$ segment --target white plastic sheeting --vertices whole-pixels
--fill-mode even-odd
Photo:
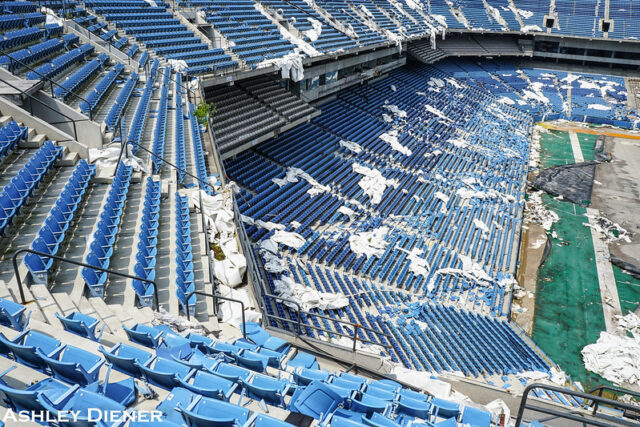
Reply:
[[[295,82],[300,81],[304,79],[304,68],[302,62],[302,57],[299,53],[293,52],[272,61],[274,66],[281,72],[281,77],[284,79],[290,79]]]
[[[179,316],[175,316],[166,311],[161,305],[158,311],[153,311],[154,324],[161,324],[170,326],[172,330],[184,334],[192,333],[204,334],[201,324],[195,319],[188,321],[185,317]]]
[[[363,192],[370,197],[372,204],[379,204],[386,189],[389,186],[397,187],[399,184],[395,179],[386,179],[379,170],[370,168],[353,162],[352,167],[353,171],[364,176],[358,183]]]
[[[213,252],[211,252],[215,276],[219,281],[228,286],[233,287],[239,286],[245,273],[247,264],[236,237],[237,232],[234,220],[233,199],[232,186],[228,184],[212,197],[202,190],[193,191],[190,198],[192,203],[204,212],[205,220],[209,229],[210,242],[219,246],[224,255],[224,260],[218,260],[213,257]],[[200,197],[202,201],[202,207],[200,207]]]
[[[623,317],[618,316],[618,328],[622,335],[612,334],[602,331],[596,343],[583,347],[582,354],[585,368],[600,375],[604,378],[616,384],[621,384],[625,383],[634,384],[640,380],[640,318],[632,312]],[[630,337],[625,334],[630,333]]]
[[[382,226],[370,231],[355,233],[349,237],[350,248],[352,252],[359,256],[363,254],[368,257],[375,256],[381,257],[384,252],[388,243],[385,239],[385,237],[389,231],[387,226]]]
[[[289,276],[284,276],[279,279],[274,281],[275,294],[279,297],[295,301],[299,304],[301,309],[305,311],[315,308],[323,310],[330,309],[338,309],[348,306],[349,302],[345,295],[341,293],[330,293],[320,292],[313,288],[296,283]],[[282,303],[286,306],[297,311],[298,307],[295,304],[283,300]]]
[[[409,157],[413,152],[408,148],[404,146],[399,142],[398,137],[398,131],[395,129],[382,134],[378,137],[390,145],[392,149],[399,152]]]
[[[307,17],[307,19],[311,24],[313,29],[307,30],[303,33],[309,38],[311,42],[315,42],[320,36],[322,33],[322,23],[315,19],[311,17]]]
[[[274,242],[296,249],[298,249],[303,246],[306,241],[300,234],[294,232],[290,232],[282,230],[276,230],[274,234],[270,239]]]
[[[312,177],[301,169],[292,167],[289,167],[284,178],[273,178],[272,181],[280,187],[290,183],[295,183],[302,179],[306,180],[312,187],[306,192],[312,197],[318,194],[329,192],[331,191],[330,187],[322,185],[319,183]]]
[[[344,140],[340,140],[339,143],[340,146],[346,148],[356,154],[360,153],[362,150],[362,148],[358,143],[350,141]]]
[[[179,73],[183,72],[188,68],[188,64],[183,60],[169,59],[167,62],[168,64],[172,69],[174,72]]]
[[[59,18],[56,12],[48,8],[44,7],[41,8],[41,13],[45,14],[46,15],[45,20],[45,24],[47,25],[56,24],[59,26],[63,26],[63,19]]]
[[[340,206],[342,207],[338,208],[338,212],[343,213],[341,214],[347,215],[352,221],[356,214],[356,212],[346,206]]]
[[[113,146],[101,149],[89,149],[89,163],[95,163],[98,169],[109,168],[115,169],[120,154],[121,148],[118,146]],[[134,171],[141,171],[148,175],[149,173],[148,164],[137,157],[132,153],[133,145],[128,144],[126,149],[122,155],[121,160],[124,165],[132,167]]]
[[[225,286],[218,286],[218,293],[222,296],[242,301],[245,305],[245,309],[244,313],[246,322],[259,322],[261,318],[261,314],[255,310],[251,302],[252,301],[245,289],[235,289]],[[228,301],[225,301],[220,305],[221,321],[227,323],[241,330],[242,318],[242,312],[240,304]]]

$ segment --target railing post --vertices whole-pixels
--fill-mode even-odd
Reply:
[[[18,255],[22,253],[31,253],[43,257],[49,258],[79,266],[93,269],[99,271],[123,277],[148,283],[154,286],[154,303],[156,311],[159,311],[158,287],[155,281],[144,278],[123,273],[95,266],[85,263],[69,259],[56,255],[49,254],[28,248],[24,248],[16,251],[12,258],[14,272],[18,284],[21,301],[22,304],[26,304],[22,282],[19,273],[17,259]]]
[[[352,351],[355,353],[356,351],[356,346],[358,337],[357,333],[360,326],[359,324],[355,324],[354,327],[353,347]]]

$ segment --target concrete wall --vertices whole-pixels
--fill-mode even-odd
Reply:
[[[32,111],[34,115],[75,139],[84,146],[88,148],[101,148],[103,144],[103,134],[100,126],[78,111],[40,91],[32,96],[39,101],[34,101],[27,99],[23,107],[28,111]]]
[[[67,133],[53,126],[46,121],[31,115],[26,111],[14,103],[9,101],[3,97],[0,97],[0,110],[3,115],[11,115],[15,121],[24,123],[27,126],[34,129],[40,134],[44,134],[50,139],[57,141],[63,146],[68,147],[70,151],[77,152],[82,158],[88,158],[88,147],[80,143]]]

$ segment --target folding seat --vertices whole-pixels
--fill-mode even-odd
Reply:
[[[467,424],[471,426],[478,427],[489,427],[491,424],[491,413],[472,407],[466,406],[463,411],[461,420],[461,424]]]
[[[151,383],[164,388],[171,389],[180,383],[179,379],[187,377],[193,370],[189,367],[175,361],[156,356],[148,360],[145,364],[139,365],[139,369],[141,370],[144,377]]]
[[[290,400],[289,407],[289,412],[297,412],[301,414],[306,415],[320,421],[324,426],[324,423],[339,407],[344,406],[348,401],[350,396],[346,395],[336,387],[317,381],[313,381],[305,387],[297,388]]]
[[[138,251],[136,254],[136,260],[140,261],[142,265],[146,265],[148,269],[155,267],[156,263],[156,255],[157,251],[156,247],[150,247],[145,244],[143,240],[139,240],[137,247]]]
[[[53,263],[54,259],[52,258],[44,257],[31,253],[27,253],[24,258],[23,261],[29,270],[36,282],[40,284],[45,284],[47,281],[47,274]],[[31,249],[44,253],[49,253],[49,248],[41,237],[37,236],[31,244]]]
[[[254,371],[262,373],[266,371],[266,368],[269,364],[269,356],[264,356],[258,353],[247,350],[243,350],[235,356],[238,365],[245,367]]]
[[[176,355],[171,355],[172,359],[191,368],[210,372],[214,372],[215,367],[221,362],[221,358],[208,357],[201,351],[195,348],[191,353],[187,352]],[[217,374],[215,375],[222,376]]]
[[[65,345],[47,356],[41,355],[42,360],[47,364],[53,373],[55,378],[73,384],[78,384],[82,386],[98,381],[101,366],[104,364],[104,360],[98,356],[74,346]]]
[[[436,418],[456,418],[460,413],[460,407],[458,403],[453,402],[438,398],[431,399],[431,411],[435,419]]]
[[[287,395],[289,388],[293,386],[288,380],[273,378],[265,375],[255,374],[250,381],[240,380],[240,383],[243,388],[243,395],[245,395],[252,399],[260,401],[262,407],[266,411],[265,404],[285,408],[284,397]]]
[[[62,344],[56,339],[37,331],[25,330],[9,341],[4,335],[0,334],[0,345],[10,350],[14,355],[17,361],[21,363],[36,369],[44,369],[46,365],[44,363],[41,356],[47,356],[55,352]]]
[[[258,413],[254,413],[244,426],[245,427],[293,427],[293,425],[284,421],[269,416],[264,414]]]
[[[99,261],[99,266],[103,268],[108,268],[110,263],[110,259],[113,253],[113,246],[110,245],[105,241],[104,234],[100,233],[96,233],[89,247],[91,250],[90,255],[91,253],[95,257],[94,261],[97,260]],[[96,264],[90,263],[94,266]]]
[[[132,346],[123,343],[119,343],[108,350],[101,346],[99,347],[99,351],[104,355],[108,362],[112,364],[116,369],[129,375],[140,378],[141,374],[139,367],[144,364],[153,357],[150,353]]]
[[[6,195],[10,201],[11,205],[15,211],[19,211],[23,205],[25,201],[25,199],[11,183],[4,187],[3,196]]]
[[[47,225],[45,225],[39,229],[38,235],[45,243],[49,249],[47,253],[53,254],[57,253],[60,245],[64,239],[64,235],[60,234],[61,235],[56,236]]]
[[[187,295],[179,286],[176,290],[176,295],[178,299],[180,305],[185,313],[188,311],[190,315],[194,315],[197,301],[196,294],[191,294],[187,299]]]
[[[126,409],[126,407],[103,395],[80,388],[76,385],[57,400],[51,400],[47,395],[43,394],[38,395],[37,399],[44,409],[50,413],[53,418],[70,419],[69,414],[73,413],[73,420],[65,424],[72,426],[86,426],[95,425],[95,409],[99,408],[102,413],[111,413],[123,416]]]
[[[273,337],[266,332],[258,323],[252,322],[246,322],[245,325],[247,336],[249,339],[258,345],[267,349],[280,352],[286,352],[290,346],[284,339]]]
[[[248,421],[250,412],[248,409],[219,400],[198,396],[185,408],[178,408],[188,425],[192,427],[224,426],[239,425],[243,425]]]
[[[35,412],[45,410],[38,401],[37,396],[42,394],[47,396],[50,400],[55,401],[69,390],[70,386],[52,378],[46,378],[31,385],[24,389],[18,389],[10,386],[1,378],[16,367],[16,364],[9,368],[0,374],[0,392],[2,393],[4,403],[10,408],[17,412],[22,411],[33,411]]]
[[[152,348],[157,348],[163,335],[163,331],[151,326],[141,324],[137,324],[130,328],[123,325],[123,328],[131,341],[135,342],[142,345]]]
[[[142,306],[147,307],[152,307],[154,300],[154,285],[150,283],[134,279],[132,282],[132,286],[135,292],[139,302]],[[149,280],[153,280],[153,278],[149,278]],[[136,270],[136,275],[139,275]],[[136,268],[138,265],[136,263]]]
[[[222,377],[234,382],[247,381],[252,374],[252,372],[248,370],[238,366],[223,362],[220,362],[215,365],[211,371],[214,374]]]
[[[315,356],[298,350],[293,358],[290,358],[287,363],[287,366],[298,368],[319,369],[319,366]]]
[[[83,337],[91,339],[93,341],[99,341],[105,328],[105,324],[96,336],[96,331],[99,321],[92,317],[78,311],[74,311],[63,318],[59,313],[55,313],[55,314],[62,324],[65,330]]]
[[[31,313],[30,311],[25,317],[26,309],[27,308],[22,305],[0,297],[0,324],[10,327],[17,331],[22,331],[27,326]]]
[[[189,340],[191,347],[196,348],[205,353],[209,351],[208,348],[212,345],[214,341],[212,338],[192,332],[190,332],[184,337]]]
[[[301,368],[296,368],[292,373],[293,378],[296,384],[304,386],[310,383],[315,380],[319,381],[328,382],[330,379],[331,375],[328,371],[315,369]]]
[[[193,391],[193,392],[204,396],[221,400],[228,401],[238,385],[237,383],[216,375],[200,370],[192,370],[188,375],[183,378],[178,377],[177,379],[181,387]]]
[[[26,199],[32,196],[33,188],[28,185],[22,178],[20,175],[16,175],[10,181],[9,185],[13,187],[18,194],[19,194],[21,198]]]
[[[283,361],[286,356],[286,353],[281,353],[271,350],[264,348],[259,348],[257,351],[258,354],[268,357],[268,365],[277,369],[280,369]]]
[[[55,206],[50,210],[49,214],[45,220],[44,225],[48,227],[56,236],[62,236],[63,238],[69,226],[69,222],[60,214],[60,210]]]

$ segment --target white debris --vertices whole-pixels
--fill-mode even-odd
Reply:
[[[394,121],[392,117],[385,113],[383,113],[382,116],[383,120],[388,123],[392,123]]]
[[[640,336],[636,335],[632,337],[615,335],[602,331],[596,343],[588,345],[582,349],[582,354],[585,368],[600,375],[604,378],[616,384],[620,384],[624,383],[635,384],[640,378]]]
[[[412,151],[408,148],[402,145],[398,140],[398,131],[394,129],[383,134],[378,137],[386,142],[391,146],[393,150],[398,151],[403,154],[409,156],[412,154]]]
[[[407,115],[406,111],[400,109],[397,105],[390,104],[386,104],[382,106],[391,112],[396,116],[400,117],[401,118],[405,118],[408,116]]]
[[[290,232],[282,230],[277,230],[274,234],[270,239],[274,242],[296,249],[298,249],[303,246],[306,241],[300,234],[294,232]]]
[[[339,143],[340,146],[346,148],[356,154],[360,153],[362,150],[362,148],[358,143],[350,141],[344,140],[340,140]]]
[[[498,99],[499,102],[509,105],[514,105],[515,103],[515,101],[508,97],[504,96]]]
[[[474,225],[485,233],[489,233],[489,228],[484,222],[477,218],[475,218],[474,217],[473,222]]]
[[[261,318],[261,314],[255,310],[251,302],[252,301],[245,288],[239,289],[233,289],[223,285],[217,287],[220,295],[226,297],[242,301],[245,303],[245,308],[244,313],[246,322],[259,322]],[[220,306],[221,317],[222,322],[229,324],[239,329],[240,329],[243,320],[241,306],[235,302],[229,301],[224,301]]]
[[[396,247],[396,249],[401,251],[407,253],[407,258],[410,262],[409,267],[409,271],[414,273],[416,275],[421,275],[426,277],[431,268],[429,264],[425,258],[425,254],[423,250],[418,248],[414,248],[410,251],[400,247]]]
[[[425,104],[424,108],[429,112],[441,118],[446,121],[451,121],[444,113],[435,107],[431,106],[432,105]]]
[[[593,229],[603,236],[606,243],[611,243],[619,241],[623,241],[627,243],[631,243],[631,240],[628,231],[616,223],[615,223],[601,215],[593,215],[585,214],[585,216],[593,220],[594,224],[588,222],[583,224],[583,225]]]
[[[363,232],[352,234],[349,238],[350,250],[358,256],[365,254],[368,258],[373,256],[381,257],[387,247],[388,243],[385,239],[388,232],[388,227],[382,226],[370,231]]]
[[[174,71],[177,73],[181,73],[188,69],[188,64],[183,60],[169,59],[167,62],[168,64],[172,69]]]
[[[341,293],[330,293],[320,292],[313,288],[296,283],[289,276],[284,276],[274,281],[274,287],[276,295],[283,298],[297,302],[303,311],[307,311],[311,309],[316,308],[323,310],[330,309],[339,309],[349,305],[349,300]],[[283,299],[282,303],[291,309],[298,310],[298,305]]]
[[[353,171],[364,176],[359,182],[359,185],[363,192],[370,197],[372,204],[379,204],[386,189],[389,186],[397,187],[399,184],[395,179],[386,179],[379,170],[370,168],[356,163],[353,163],[352,167]]]
[[[218,260],[213,250],[211,253],[212,261],[216,278],[226,286],[235,287],[241,285],[247,264],[237,239],[237,232],[234,220],[233,197],[232,185],[227,184],[212,197],[202,190],[191,191],[190,200],[192,204],[203,211],[209,232],[210,243],[219,248],[224,258]],[[199,205],[202,200],[202,206]]]
[[[559,221],[559,216],[553,211],[547,209],[542,201],[542,191],[531,192],[527,201],[526,200],[525,219],[528,222],[540,224],[546,231],[549,231],[554,223]]]
[[[397,90],[396,86],[392,84],[390,87],[390,89],[394,92],[398,91]]]
[[[525,25],[527,26],[523,26],[521,30],[523,32],[542,32],[542,30],[539,26],[535,25]]]
[[[300,178],[306,180],[312,187],[306,192],[312,197],[319,194],[331,191],[330,187],[322,185],[319,183],[312,177],[301,169],[292,167],[289,167],[284,178],[273,178],[272,181],[280,187],[290,183],[296,183]]]
[[[338,212],[339,212],[349,217],[352,221],[356,214],[356,212],[346,206],[340,206],[342,207],[338,208]]]
[[[607,111],[611,110],[611,107],[606,105],[600,104],[589,104],[588,107],[588,109],[592,109],[596,110]]]
[[[304,34],[309,38],[311,42],[315,42],[320,36],[322,33],[322,23],[321,23],[317,20],[311,17],[307,17],[307,19],[312,25],[312,29],[304,31]]]

